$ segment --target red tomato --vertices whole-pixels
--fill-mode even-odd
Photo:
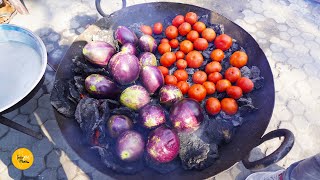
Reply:
[[[192,29],[190,24],[187,22],[185,22],[181,24],[178,29],[180,35],[183,36],[187,35]]]
[[[215,83],[216,83],[224,77],[220,74],[222,73],[216,72],[212,72],[214,73],[210,73],[208,76],[208,81]]]
[[[228,87],[226,90],[227,95],[232,98],[234,99],[238,99],[242,97],[243,93],[242,95],[242,89],[240,87],[236,86],[230,86],[232,87]]]
[[[189,84],[185,81],[179,81],[176,86],[179,88],[182,93],[183,94],[187,94],[189,89]]]
[[[187,35],[187,39],[191,41],[192,42],[193,42],[197,39],[199,38],[199,33],[197,31],[193,30],[191,30]]]
[[[211,28],[206,28],[206,29],[202,31],[201,36],[209,42],[211,42],[216,38],[216,34],[214,30]]]
[[[215,61],[208,63],[205,68],[205,72],[208,74],[215,72],[220,72],[222,69],[222,67],[220,63]]]
[[[242,51],[237,51],[233,53],[230,57],[230,64],[233,66],[240,68],[246,65],[248,60],[248,57],[246,53]]]
[[[180,51],[185,52],[183,53],[187,54],[193,50],[193,43],[192,42],[188,40],[185,40],[181,42],[180,45]]]
[[[170,46],[173,48],[177,48],[179,45],[179,41],[177,39],[173,39],[169,41]]]
[[[175,39],[178,35],[178,31],[177,27],[171,25],[167,27],[165,31],[165,34],[168,39]]]
[[[188,12],[185,17],[185,21],[191,24],[192,25],[196,23],[198,19],[198,17],[196,13],[192,12]]]
[[[221,106],[222,112],[223,110],[226,114],[230,115],[233,115],[237,113],[238,109],[238,105],[236,101],[234,99],[230,98],[225,98],[221,100]]]
[[[163,38],[162,40],[161,38],[160,44],[163,43],[169,43],[169,40],[167,38]]]
[[[203,32],[206,28],[206,25],[202,22],[199,21],[197,22],[193,25],[193,29],[199,33]]]
[[[232,45],[232,38],[229,36],[225,34],[220,34],[222,35],[217,36],[214,42],[215,45],[217,49],[220,49],[224,51],[228,50]]]
[[[226,79],[230,81],[232,83],[236,82],[241,76],[241,71],[236,67],[231,67],[227,69],[224,75]]]
[[[179,69],[177,70],[172,74],[177,78],[178,81],[186,81],[188,78],[188,73],[185,71],[187,70]]]
[[[206,39],[202,38],[199,38],[195,40],[194,43],[194,47],[196,50],[203,51],[207,49],[208,47],[208,43]]]
[[[177,15],[172,21],[172,25],[178,27],[184,22],[185,22],[184,16],[180,15]]]
[[[206,89],[207,93],[207,95],[210,95],[215,93],[215,84],[213,82],[207,81],[203,83],[203,85]]]
[[[176,55],[176,59],[182,59],[186,56],[185,55],[182,51],[178,51],[174,54]]]
[[[254,87],[254,85],[252,81],[248,78],[244,77],[240,77],[242,78],[238,79],[237,84],[236,82],[237,86],[239,86],[241,88],[244,93],[248,93],[252,91]]]
[[[158,22],[154,24],[153,29],[154,34],[161,34],[163,30],[163,26],[162,23]]]
[[[140,28],[141,32],[143,32],[143,33],[148,35],[152,35],[152,28],[151,27],[146,25],[142,25]]]
[[[202,64],[204,59],[202,55],[199,51],[192,51],[188,53],[186,57],[186,62],[187,60],[188,67],[193,68],[199,68]]]
[[[203,71],[199,71],[201,70],[197,71],[193,74],[192,79],[195,84],[203,84],[207,79],[207,74]]]
[[[163,54],[160,59],[160,64],[166,67],[170,67],[174,62],[175,64],[176,58],[176,57],[174,53],[172,52],[167,52]]]
[[[226,91],[227,88],[231,86],[231,82],[229,80],[223,79],[221,80],[219,80],[216,84],[216,89],[218,92],[222,92]]]
[[[196,100],[200,102],[201,101],[206,97],[206,90],[204,86],[200,84],[194,84],[189,88],[188,92],[188,96],[191,98]]]
[[[176,63],[177,68],[180,69],[185,69],[187,66],[187,61],[186,61],[183,59],[179,59]]]
[[[167,68],[163,66],[158,66],[159,71],[160,70],[164,77],[169,74],[169,72],[168,68]]]
[[[164,53],[172,51],[171,50],[171,46],[167,43],[161,43],[158,47],[158,51],[160,54],[164,54]]]
[[[221,110],[221,106],[220,102],[217,98],[211,97],[207,99],[206,104],[206,109],[207,113],[211,115],[215,115],[219,113]]]
[[[176,85],[178,81],[177,82],[177,78],[173,75],[169,75],[165,76],[164,80],[165,78],[165,84],[170,85]]]
[[[211,60],[213,61],[222,62],[222,60],[223,60],[225,56],[224,52],[220,49],[215,49],[215,51],[214,49],[210,55]]]

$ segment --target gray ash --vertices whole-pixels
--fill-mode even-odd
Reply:
[[[171,172],[175,170],[181,166],[181,162],[179,158],[175,158],[175,159],[167,163],[159,163],[150,158],[146,153],[144,157],[145,163],[149,168],[150,168],[157,172],[162,174],[166,174]]]
[[[135,174],[143,170],[144,169],[144,165],[142,157],[140,160],[132,162],[125,162],[120,160],[117,155],[114,148],[116,146],[113,144],[105,144],[107,145],[99,146],[93,146],[92,149],[97,150],[100,156],[103,163],[109,168],[115,171],[115,172],[127,174]]]
[[[106,131],[105,129],[106,123],[109,118],[110,114],[110,110],[108,106],[108,102],[104,100],[98,100],[91,98],[85,98],[81,99],[77,106],[75,114],[75,118],[79,124],[82,131],[85,137],[85,141],[90,144],[93,145],[103,144],[105,141],[106,136],[105,138]]]
[[[204,141],[200,138],[194,133],[179,133],[180,145],[179,157],[180,157],[182,163],[182,167],[187,170],[192,169],[202,170],[212,165],[218,157],[218,147],[216,144],[212,143],[211,144]]]
[[[53,87],[50,98],[52,106],[60,113],[67,117],[74,117],[74,115],[77,103],[71,100],[70,101],[69,87],[67,81],[68,80],[56,80]]]

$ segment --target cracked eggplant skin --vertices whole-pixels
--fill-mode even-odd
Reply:
[[[165,126],[161,126],[149,133],[148,141],[146,146],[148,155],[154,160],[157,162],[162,163],[166,163],[171,161],[175,159],[179,153],[180,145],[179,137],[175,131]]]
[[[94,42],[90,42],[85,45],[82,52],[84,56],[87,60],[93,64],[97,65],[101,67],[107,67],[109,61],[116,52],[115,48],[110,44],[102,41],[92,41]]]
[[[105,76],[98,74],[90,74],[85,80],[85,89],[93,96],[97,98],[110,98],[114,99],[116,97],[120,94],[120,90],[119,88],[112,80]]]

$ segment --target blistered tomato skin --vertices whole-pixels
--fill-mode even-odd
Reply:
[[[148,155],[154,160],[160,163],[167,163],[171,161],[175,158],[176,158],[179,152],[180,144],[180,142],[177,134],[175,131],[164,126],[161,126],[151,132],[148,138],[148,141],[146,146]]]

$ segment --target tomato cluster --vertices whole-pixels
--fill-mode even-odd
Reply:
[[[164,29],[162,24],[158,22],[153,25],[153,34],[160,34],[164,31],[166,37],[161,40],[157,50],[161,55],[159,68],[163,75],[165,80],[165,84],[169,84],[177,86],[183,94],[200,102],[208,96],[205,104],[207,112],[212,115],[218,114],[221,110],[230,115],[234,115],[238,110],[238,105],[236,100],[242,97],[243,93],[247,93],[252,91],[254,86],[253,82],[249,79],[245,77],[241,77],[241,73],[240,68],[246,65],[248,61],[248,57],[246,53],[242,51],[236,51],[228,58],[230,62],[231,66],[226,70],[224,74],[221,74],[222,68],[221,62],[227,59],[224,52],[231,48],[232,44],[232,38],[226,34],[217,35],[214,29],[207,27],[205,23],[198,21],[198,17],[196,13],[192,12],[188,12],[185,16],[179,14],[172,20],[172,24]],[[206,64],[204,64],[204,58],[202,54],[209,46],[209,43],[213,43],[216,48],[211,52],[210,57],[211,61]],[[198,70],[194,72],[190,81],[186,68],[192,68],[197,69],[205,65],[204,71]],[[141,31],[146,34],[152,34],[152,27],[143,25],[145,26],[141,26]],[[225,93],[229,96],[219,101],[217,98],[213,97],[215,93]],[[177,69],[170,75],[168,67],[177,66]],[[185,36],[185,40],[180,42],[178,36]],[[177,49],[178,51],[172,53],[172,49]]]

